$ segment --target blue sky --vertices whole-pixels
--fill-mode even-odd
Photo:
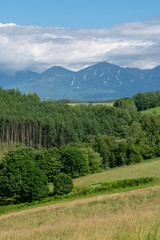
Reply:
[[[124,67],[132,67],[144,69],[155,67],[160,64],[160,0],[60,0],[0,0],[0,72],[7,72],[9,73],[19,71],[29,70],[41,72],[55,65],[59,65],[75,71],[102,61],[106,61]]]
[[[19,25],[33,25],[45,27],[50,26],[56,27],[75,28],[85,28],[83,27],[101,28],[111,26],[118,24],[122,24],[128,22],[145,21],[149,19],[160,15],[160,0],[78,0],[80,1],[72,0],[0,0],[0,22],[4,23],[13,22]]]

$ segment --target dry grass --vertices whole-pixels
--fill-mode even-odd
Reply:
[[[0,240],[33,240],[31,239],[39,240],[51,240],[49,239],[58,240],[160,240],[160,188],[157,188],[126,193],[122,193],[118,195],[107,196],[103,199],[86,201],[84,202],[71,202],[65,205],[60,204],[53,208],[42,208],[36,211],[27,211],[19,214],[4,218],[0,218]]]
[[[104,182],[111,181],[135,178],[148,177],[160,177],[160,158],[157,158],[157,159],[147,162],[145,162],[129,166],[125,166],[108,170],[107,171],[95,174],[88,175],[74,180],[74,184],[75,186],[88,185],[100,182]]]
[[[88,105],[86,106],[93,105],[91,106],[102,105],[109,106],[113,106],[114,102],[98,102],[96,103],[92,102],[94,103],[84,102],[81,102],[77,103],[69,103],[67,104],[71,106],[84,105]]]

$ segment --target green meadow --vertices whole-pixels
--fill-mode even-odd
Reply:
[[[93,174],[78,178],[74,180],[74,185],[77,186],[87,185],[94,184],[100,182],[106,182],[119,180],[136,178],[147,177],[155,177],[159,178],[160,176],[160,158],[156,158],[156,159],[151,160],[128,166],[124,166],[111,169],[108,170],[100,173]]]
[[[129,192],[97,197],[92,199],[87,199],[38,208],[22,212],[7,216],[0,216],[0,240],[28,240],[32,239],[37,240],[111,240],[160,240],[160,206],[159,202],[160,196],[160,187],[155,188],[152,188],[140,190],[136,190]]]
[[[154,107],[156,108],[151,108],[144,111],[141,111],[141,113],[146,114],[150,114],[154,112],[158,113],[159,115],[160,113],[160,107]]]

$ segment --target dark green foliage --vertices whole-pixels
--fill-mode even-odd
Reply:
[[[133,96],[133,99],[136,105],[138,111],[147,110],[145,109],[153,108],[159,106],[160,106],[160,91],[156,91],[158,92],[154,92],[140,93],[136,94],[138,95]]]
[[[139,118],[139,114],[138,114],[136,105],[133,99],[131,98],[123,98],[115,100],[114,104],[114,108],[115,107],[122,109],[125,114],[127,114],[128,113],[131,118],[131,122],[133,120],[138,120]]]
[[[93,146],[93,148],[94,148],[96,152],[100,153],[100,155],[102,158],[102,168],[104,169],[108,169],[106,168],[111,167],[110,163],[111,147],[112,149],[115,143],[115,137],[104,135],[97,135],[94,140],[94,142],[92,142]],[[112,161],[114,161],[114,157],[112,155]]]
[[[61,161],[63,166],[62,171],[67,174],[74,178],[86,175],[89,171],[89,164],[86,155],[82,153],[81,149],[77,146],[71,145],[65,145],[60,148],[61,156]]]
[[[135,112],[136,108],[135,103],[133,99],[129,98],[123,98],[115,100],[114,104],[114,108],[115,107],[123,109],[129,109],[127,110],[133,111],[134,110]]]
[[[125,136],[125,131],[124,126],[128,126],[133,119],[133,115],[132,111],[124,110],[120,108],[116,108],[104,106],[86,106],[82,105],[73,107],[63,103],[59,104],[52,101],[45,101],[41,102],[39,97],[35,94],[22,95],[18,90],[6,90],[0,89],[0,107],[1,111],[0,116],[0,142],[7,145],[21,143],[27,146],[33,147],[37,149],[43,148],[48,149],[52,147],[58,147],[69,143],[82,142],[87,141],[88,135],[104,134],[115,135],[121,137]]]
[[[105,169],[141,161],[153,157],[160,156],[160,117],[156,114],[142,116],[137,111],[136,107],[140,110],[155,106],[160,105],[160,91],[154,93],[138,94],[131,98],[124,98],[116,100],[113,107],[109,107],[100,105],[96,106],[89,106],[81,105],[73,107],[68,105],[66,100],[59,103],[51,101],[40,101],[40,98],[35,94],[22,95],[18,90],[7,90],[0,89],[0,144],[9,146],[12,145],[26,145],[38,149],[34,155],[37,165],[48,177],[48,181],[53,182],[55,176],[62,172],[69,174],[73,178],[100,171],[101,169]],[[26,156],[28,160],[31,157]]]
[[[60,153],[58,149],[56,148],[52,148],[48,150],[42,150],[36,151],[35,156],[36,162],[38,167],[44,172],[48,179],[48,182],[53,182],[55,176],[56,176],[61,173],[60,172],[62,168],[62,165],[60,159]]]
[[[95,150],[90,146],[85,146],[81,148],[81,151],[86,155],[89,166],[89,172],[91,173],[95,173],[100,171],[102,166],[102,159],[99,153],[95,152]]]
[[[148,159],[153,157],[158,156],[158,148],[159,144],[157,143],[153,145],[154,141],[152,141],[152,145],[151,146],[151,142],[148,142],[148,138],[144,135],[141,124],[136,124],[136,122],[133,123],[134,126],[131,125],[133,128],[137,126],[140,130],[138,134],[136,130],[134,132],[130,132],[130,128],[129,131],[130,136],[127,138],[119,139],[119,138],[106,135],[97,135],[93,141],[92,139],[92,145],[96,152],[100,153],[100,155],[102,158],[102,168],[107,169],[108,167],[111,168],[118,166],[124,165],[128,165],[142,161],[145,159]]]
[[[71,192],[73,188],[73,182],[71,177],[66,174],[62,173],[60,174],[56,177],[54,179],[54,192],[53,190],[54,195],[63,195],[67,194]]]
[[[29,148],[18,148],[14,150],[10,150],[3,159],[1,163],[0,164],[0,197],[4,197],[11,198],[15,199],[16,202],[30,202],[41,199],[47,196],[48,192],[47,179],[45,175],[36,165],[35,159],[35,155],[33,150]]]

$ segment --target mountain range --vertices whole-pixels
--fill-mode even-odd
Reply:
[[[43,99],[50,99],[57,100],[61,99],[84,100],[91,100],[114,99],[124,97],[130,97],[139,92],[156,91],[160,89],[160,65],[152,69],[142,70],[135,68],[125,68],[114,65],[107,62],[101,62],[76,72],[69,70],[59,66],[54,66],[47,70],[41,73],[38,73],[30,71],[22,72],[18,72],[11,76],[4,74],[0,74],[0,86],[6,89],[17,88],[23,93],[31,93],[35,92]]]

